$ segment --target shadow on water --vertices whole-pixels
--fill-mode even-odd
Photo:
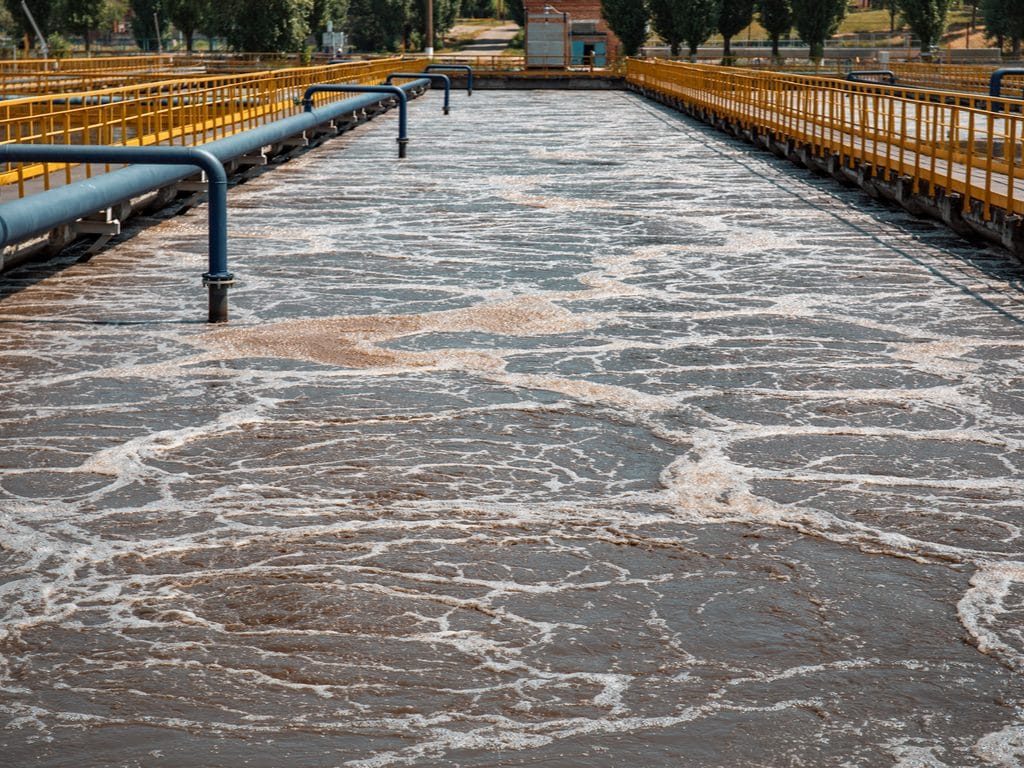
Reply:
[[[150,227],[158,225],[188,210],[189,206],[182,201],[176,201],[157,211],[134,216],[125,222],[121,232],[95,251],[90,251],[99,236],[89,236],[78,239],[55,254],[40,254],[30,257],[23,263],[0,274],[0,302],[57,275],[74,266],[88,262],[94,257],[129,241]]]

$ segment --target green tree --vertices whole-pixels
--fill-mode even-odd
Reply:
[[[462,0],[462,6],[461,15],[470,18],[492,18],[496,16],[496,5],[495,0]]]
[[[676,57],[680,55],[680,47],[685,37],[684,25],[686,10],[684,0],[648,0],[648,6],[654,31],[669,45],[671,56]]]
[[[250,0],[217,0],[212,6],[210,29],[217,34],[223,36],[228,46],[235,51],[263,52],[303,51],[309,34],[308,19],[313,0],[263,0],[255,7]]]
[[[90,51],[92,33],[99,28],[103,15],[104,0],[59,0],[55,9],[60,20],[59,31],[83,36],[86,51]]]
[[[793,26],[793,14],[790,0],[757,0],[756,6],[760,23],[767,33],[772,43],[772,55],[774,59],[780,58],[779,41],[782,35],[789,33]]]
[[[920,51],[924,54],[930,55],[933,47],[937,45],[946,29],[950,0],[899,0],[900,11],[913,32],[920,39]]]
[[[896,30],[896,21],[899,10],[898,8],[899,0],[877,0],[878,6],[879,8],[888,10],[890,23],[889,26],[889,32],[893,34]],[[872,6],[874,9],[875,5],[873,2]]]
[[[352,44],[356,50],[369,52],[397,50],[405,26],[409,8],[408,0],[350,0],[346,23],[346,31]]]
[[[700,46],[716,31],[719,14],[719,0],[682,0],[684,7],[682,23],[683,27],[683,39],[687,44],[691,60],[695,60]]]
[[[307,18],[307,24],[312,34],[318,35],[326,29],[327,22],[337,22],[339,30],[348,10],[348,0],[313,0],[310,12]]]
[[[525,12],[523,0],[505,0],[505,7],[508,18],[521,26],[525,26]]]
[[[443,47],[443,40],[445,35],[455,24],[461,10],[461,0],[433,0],[433,24],[434,40],[431,45],[436,49]],[[425,0],[412,0],[410,11],[407,16],[404,32],[404,36],[410,46],[421,47],[426,27]]]
[[[835,34],[846,12],[847,0],[792,0],[794,24],[800,37],[810,48],[809,55],[810,60],[818,61],[823,58],[825,41]]]
[[[632,56],[637,54],[647,38],[647,25],[649,18],[647,8],[642,0],[601,0],[601,10],[604,20],[619,39],[622,45],[622,53],[627,56]]]
[[[695,58],[699,47],[716,31],[720,14],[721,0],[647,0],[654,30],[670,45],[672,56],[679,56],[680,43],[687,42],[691,59]]]
[[[733,60],[731,49],[731,39],[750,24],[753,18],[754,0],[721,0],[719,9],[718,30],[724,39],[723,63],[731,64]]]
[[[167,31],[168,18],[164,15],[162,3],[158,0],[130,0],[130,6],[132,18],[132,32],[138,46],[143,50],[155,50],[158,46],[159,41]]]
[[[101,29],[111,30],[117,22],[125,20],[129,15],[130,9],[128,0],[104,0],[101,13],[100,26]]]
[[[0,33],[12,35],[17,33],[17,27],[12,14],[6,5],[0,4]]]
[[[26,0],[27,5],[41,32],[44,37],[48,36],[53,30],[52,22],[56,5],[50,0]],[[27,34],[30,40],[34,40],[36,36],[32,25],[23,11],[20,0],[4,0],[4,4],[10,12],[19,35]]]
[[[193,49],[194,36],[199,29],[203,28],[205,22],[211,11],[211,0],[164,0],[168,20],[181,32],[185,39],[187,51],[191,53]]]
[[[982,0],[980,8],[985,23],[988,37],[997,39],[1001,48],[1009,41],[1012,53],[1018,57],[1021,52],[1021,42],[1024,37],[1024,5],[1018,0]]]

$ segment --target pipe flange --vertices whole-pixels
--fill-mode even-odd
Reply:
[[[236,283],[233,273],[224,273],[218,274],[204,273],[202,276],[203,286],[222,287],[227,287]]]

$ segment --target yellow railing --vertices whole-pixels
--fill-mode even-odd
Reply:
[[[171,66],[176,57],[169,54],[149,56],[119,56],[84,58],[0,60],[0,73],[22,73],[62,71],[67,72],[106,72],[138,70],[156,70]]]
[[[119,145],[198,145],[300,112],[299,100],[310,83],[380,83],[393,71],[421,71],[427,61],[395,58],[366,62],[280,70],[242,75],[203,76],[65,95],[0,101],[0,143],[86,144]],[[10,167],[0,175],[0,185],[17,184],[19,197],[26,194],[26,181],[36,178],[41,189],[72,181],[73,165],[39,164]],[[75,175],[88,177],[95,171],[91,166],[81,166]],[[326,94],[319,98],[324,101],[346,98],[347,94]]]
[[[258,70],[301,66],[303,55],[296,53],[188,53],[183,52],[150,55],[106,56],[80,58],[0,60],[0,73],[61,72],[87,73],[146,72],[170,71],[180,67],[211,66],[230,67],[236,71]]]
[[[924,63],[908,63],[893,63],[886,67],[896,75],[899,83],[942,90],[954,90],[985,94],[989,92],[990,77],[998,67],[991,66]],[[1024,85],[1024,75],[1007,75],[1003,82],[1004,93],[1015,92],[1019,95]]]
[[[1021,158],[1024,127],[1019,100],[986,100],[993,109],[978,109],[944,91],[909,91],[819,77],[660,61],[630,59],[627,65],[627,80],[638,87],[657,92],[732,123],[805,146],[819,157],[836,156],[848,167],[866,163],[889,178],[908,176],[915,191],[940,189],[963,196],[963,210],[976,209],[987,220],[995,210],[1024,215],[1024,165]]]
[[[255,73],[271,70],[325,65],[330,60],[326,55],[316,54],[312,61],[302,64],[300,54],[265,53],[261,54],[189,54],[181,53],[156,56],[131,56],[79,59],[44,59],[0,61],[0,94],[8,98],[41,94],[61,94],[212,74],[226,75]],[[361,60],[352,64],[365,64],[374,60]]]
[[[455,54],[438,54],[432,60],[439,63],[450,63],[470,65],[476,74],[498,74],[519,77],[567,75],[586,77],[590,75],[601,76],[621,74],[621,62],[614,57],[602,57],[599,65],[578,60],[565,65],[565,58],[560,56],[547,59],[532,56],[529,67],[525,57],[512,55],[474,56]]]
[[[755,63],[748,60],[739,63],[746,68],[798,74],[844,77],[851,71],[862,70],[889,70],[897,77],[897,84],[941,90],[957,91],[988,95],[991,74],[1000,67],[992,65],[975,65],[908,62],[893,62],[882,65],[875,61],[853,63],[848,60],[829,60],[819,65],[811,62],[795,62],[791,61],[781,64],[765,59]],[[1004,93],[1015,93],[1019,95],[1024,87],[1024,75],[1007,75],[1003,82]]]

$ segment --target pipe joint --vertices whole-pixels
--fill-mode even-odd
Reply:
[[[202,275],[202,281],[204,286],[229,286],[234,285],[236,281],[234,276],[231,272],[213,274],[208,272]]]

